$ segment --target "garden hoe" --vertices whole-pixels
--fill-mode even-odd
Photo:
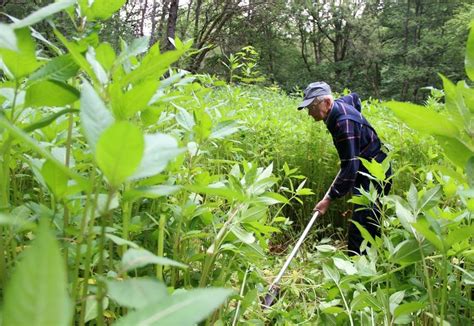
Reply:
[[[267,294],[264,299],[263,303],[261,305],[262,309],[266,309],[270,307],[273,303],[278,294],[280,289],[278,284],[289,265],[305,238],[309,232],[315,221],[320,214],[317,210],[313,215],[311,219],[300,237],[292,251],[286,260],[283,266],[277,276],[274,280],[270,286]]]

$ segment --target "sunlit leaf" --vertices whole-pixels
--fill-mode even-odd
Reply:
[[[44,80],[29,86],[26,92],[25,101],[25,106],[38,107],[46,106],[53,107],[61,107],[73,103],[79,99],[79,92],[73,87],[65,83],[54,81],[48,81]],[[54,93],[54,97],[50,95]]]
[[[117,187],[135,172],[141,161],[145,147],[143,134],[139,128],[129,122],[124,121],[116,123],[104,131],[97,142],[96,155],[97,163],[107,178],[110,184]]]
[[[448,137],[456,137],[459,133],[458,127],[437,112],[429,108],[415,104],[391,101],[384,104],[391,109],[395,114],[399,118],[410,127],[419,131],[434,135],[438,135]]]

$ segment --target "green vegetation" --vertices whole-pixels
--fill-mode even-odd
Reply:
[[[1,83],[0,88],[0,263],[1,321],[4,325],[178,325],[294,324],[349,325],[472,325],[473,246],[474,176],[474,91],[470,85],[474,79],[474,26],[469,35],[466,53],[466,74],[471,81],[454,84],[442,76],[444,90],[433,89],[424,106],[367,99],[362,109],[390,150],[394,169],[392,193],[375,203],[374,191],[336,202],[318,223],[283,279],[281,296],[270,310],[261,311],[260,300],[307,220],[315,202],[322,196],[337,172],[337,154],[323,123],[317,125],[296,108],[301,94],[286,94],[276,85],[260,85],[265,76],[258,66],[259,54],[255,47],[245,47],[226,59],[227,83],[206,74],[195,74],[176,68],[195,57],[192,42],[175,38],[172,50],[162,51],[158,42],[150,47],[147,37],[120,42],[120,50],[101,40],[97,31],[126,2],[98,0],[93,2],[68,0],[52,3],[20,20],[0,26]],[[348,258],[343,240],[351,203],[378,205],[382,215],[382,237],[374,239],[363,230],[368,255]],[[385,163],[364,162],[376,182],[383,183]],[[32,26],[49,23],[48,40]],[[54,19],[70,21],[72,31],[60,29]]]

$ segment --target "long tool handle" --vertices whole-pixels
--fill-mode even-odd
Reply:
[[[270,286],[269,290],[271,290],[275,285],[279,283],[279,282],[289,265],[292,260],[303,242],[313,225],[320,213],[319,211],[316,211],[313,215],[299,239],[288,257],[279,273],[273,282]]]

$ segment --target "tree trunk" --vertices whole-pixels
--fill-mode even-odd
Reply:
[[[169,9],[169,13],[168,22],[165,46],[165,50],[172,50],[174,47],[170,40],[175,38],[176,23],[177,19],[178,12],[179,0],[171,0],[170,6]]]
[[[144,28],[146,17],[146,13],[148,5],[148,0],[144,0],[144,3],[142,8],[141,9],[141,14],[140,31],[140,35],[143,36],[144,34]]]

